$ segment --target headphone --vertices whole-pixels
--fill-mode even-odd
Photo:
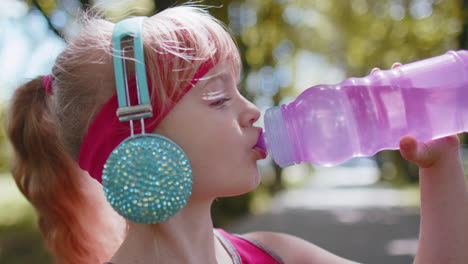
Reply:
[[[144,57],[142,28],[145,17],[134,17],[117,22],[113,31],[112,40],[114,70],[118,102],[117,116],[120,122],[129,122],[130,128],[130,136],[125,139],[111,152],[104,166],[102,180],[105,195],[111,205],[121,216],[136,223],[151,224],[165,221],[181,210],[187,202],[192,193],[192,169],[186,154],[178,145],[168,138],[161,135],[150,133],[145,133],[145,118],[153,117],[153,111],[150,99]],[[122,48],[122,43],[124,41],[130,40],[133,48],[133,60],[135,65],[136,91],[139,104],[131,105],[130,94],[135,94],[135,91],[130,91],[125,63],[125,52],[127,47]],[[134,121],[140,119],[141,134],[135,134]]]

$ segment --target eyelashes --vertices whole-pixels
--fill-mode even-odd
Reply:
[[[225,104],[226,103],[230,101],[232,99],[230,98],[222,98],[222,99],[214,101],[215,102],[210,103],[210,106],[215,107],[223,107]]]

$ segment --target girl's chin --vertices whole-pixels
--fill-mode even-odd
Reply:
[[[246,190],[243,194],[250,192],[254,190],[259,186],[261,178],[260,175],[259,171],[257,170],[252,176],[250,179],[252,180],[250,185],[246,188]]]
[[[245,184],[242,186],[237,186],[240,187],[235,189],[235,190],[232,189],[226,192],[219,197],[233,197],[238,196],[249,193],[250,192],[254,190],[259,186],[260,182],[260,177],[257,173],[257,175],[254,180],[249,183],[251,184]]]

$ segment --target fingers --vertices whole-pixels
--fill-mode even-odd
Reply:
[[[449,153],[453,153],[458,156],[459,139],[457,135],[453,135],[446,137],[437,139],[424,142],[417,142],[415,138],[411,136],[405,136],[400,139],[400,152],[403,157],[407,160],[415,163],[421,168],[428,168],[432,166],[440,160],[447,158],[453,157],[453,155],[449,155]]]
[[[416,163],[419,167],[424,168],[430,167],[434,162],[438,155],[425,143],[417,142],[415,138],[411,136],[404,136],[400,141],[400,152],[403,157],[407,160]]]
[[[391,69],[392,69],[402,66],[403,64],[399,62],[396,62],[392,64]],[[369,72],[372,73],[373,73],[380,70],[380,68],[375,67]]]
[[[392,64],[391,69],[392,69],[402,66],[403,64],[399,62],[396,62]]]
[[[427,144],[432,150],[440,152],[447,153],[451,152],[458,151],[460,143],[460,140],[457,135],[450,135],[452,136],[448,136],[436,139],[426,142]]]

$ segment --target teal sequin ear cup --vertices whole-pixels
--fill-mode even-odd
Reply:
[[[130,137],[125,140],[111,153],[104,166],[102,181],[105,195],[112,206],[118,213],[127,219],[137,223],[150,224],[162,222],[173,216],[184,207],[191,194],[192,188],[192,170],[187,157],[180,147],[168,138],[155,134],[145,134]]]

